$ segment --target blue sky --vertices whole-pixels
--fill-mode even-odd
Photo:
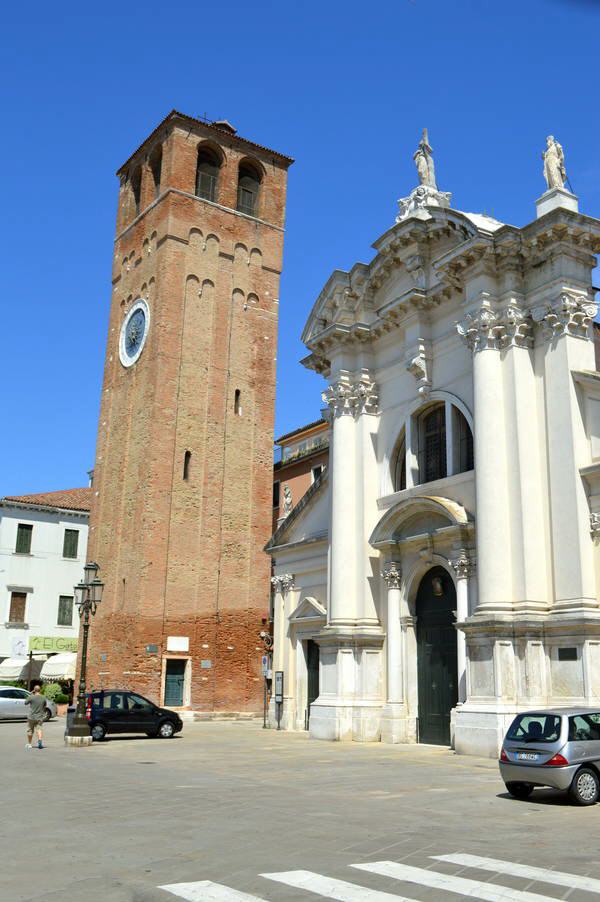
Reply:
[[[423,126],[428,126],[440,189],[453,191],[453,206],[522,225],[534,217],[534,202],[544,189],[540,156],[547,133],[554,133],[565,149],[569,176],[585,213],[600,216],[600,182],[597,51],[600,34],[600,0],[473,0],[381,0],[376,5],[356,2],[253,3],[105,3],[95,13],[82,3],[4,5],[0,31],[0,95],[3,114],[0,298],[2,304],[0,495],[57,489],[83,484],[93,461],[110,292],[110,272],[117,190],[114,172],[171,108],[231,120],[242,135],[297,158],[290,172],[285,257],[281,293],[276,434],[319,417],[322,380],[297,364],[306,352],[298,339],[312,304],[331,270],[371,259],[373,241],[395,221],[396,201],[417,183],[412,156]]]

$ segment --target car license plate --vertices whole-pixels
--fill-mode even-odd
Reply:
[[[520,752],[516,754],[518,760],[533,761],[537,761],[539,757],[539,754],[530,752]]]

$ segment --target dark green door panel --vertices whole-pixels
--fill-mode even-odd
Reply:
[[[166,663],[165,691],[164,698],[164,705],[167,707],[171,706],[178,707],[183,705],[184,681],[186,661],[178,659],[168,659]]]
[[[419,587],[416,605],[418,662],[419,742],[446,745],[450,745],[450,714],[457,702],[457,639],[454,614],[456,607],[456,596],[454,584],[449,574],[439,566],[429,571],[423,578]]]
[[[307,666],[307,728],[310,717],[310,706],[315,701],[319,694],[319,646],[312,640],[308,640],[306,648]]]

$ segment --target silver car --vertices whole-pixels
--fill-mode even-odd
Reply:
[[[32,693],[22,688],[6,686],[0,686],[0,720],[8,720],[27,719],[30,710],[29,706],[25,705],[25,701]],[[55,717],[57,713],[56,703],[48,698],[46,702],[45,720],[48,721]]]
[[[500,773],[509,793],[518,798],[527,798],[538,785],[567,791],[572,801],[580,805],[593,805],[600,799],[600,711],[588,708],[558,708],[550,710],[527,712],[517,715],[507,732],[499,760]]]

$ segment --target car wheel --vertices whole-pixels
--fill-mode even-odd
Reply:
[[[569,794],[572,801],[578,805],[586,806],[595,804],[600,799],[600,781],[595,770],[587,767],[582,767],[575,775],[569,789]]]
[[[516,798],[523,799],[528,798],[533,791],[533,785],[521,782],[507,782],[505,785],[509,793]]]
[[[51,720],[53,715],[52,714],[51,710],[48,708],[45,709],[44,717],[44,721],[47,722]]]
[[[92,727],[90,732],[93,740],[98,742],[104,740],[106,734],[106,730],[105,726],[101,723],[95,723]]]
[[[174,734],[174,728],[173,724],[169,721],[165,721],[159,726],[158,734],[160,738],[172,738]]]

